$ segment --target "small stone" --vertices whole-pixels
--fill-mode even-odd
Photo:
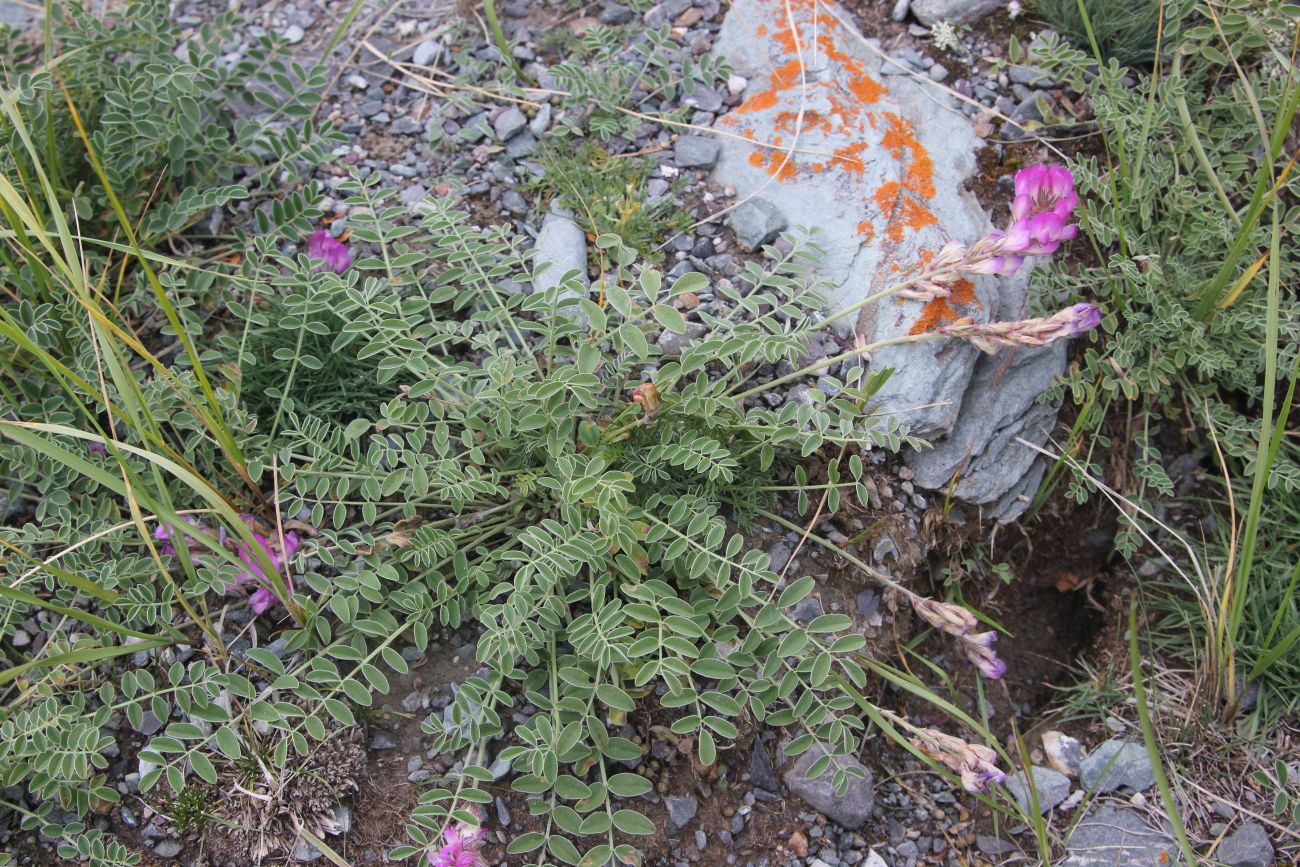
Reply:
[[[728,214],[727,222],[736,234],[738,243],[747,251],[753,251],[774,240],[778,234],[787,228],[786,218],[779,209],[763,198],[753,197],[742,202]]]
[[[697,829],[695,832],[695,842],[696,848],[702,852],[707,848],[707,834],[701,829]]]
[[[679,357],[685,349],[697,340],[704,336],[707,330],[702,323],[687,322],[686,331],[683,335],[667,329],[660,333],[656,342],[666,357]]]
[[[305,37],[305,32],[303,28],[297,25],[291,25],[283,31],[282,36],[288,44],[293,45],[302,42]]]
[[[801,600],[795,606],[792,612],[793,619],[801,623],[806,623],[810,622],[823,613],[823,607],[820,599],[816,596],[810,595]]]
[[[10,642],[15,648],[19,648],[27,646],[31,643],[31,637],[27,632],[21,629],[16,629],[10,637]]]
[[[154,854],[161,858],[174,858],[178,856],[183,849],[183,845],[179,840],[171,839],[159,841],[154,848]]]
[[[153,735],[163,728],[164,723],[155,716],[151,710],[145,710],[142,716],[141,723],[137,730],[139,733],[148,737]]]
[[[628,23],[633,19],[634,15],[631,9],[617,2],[607,2],[604,7],[599,17],[599,22],[608,25],[620,25]]]
[[[425,40],[415,47],[412,58],[412,64],[419,66],[428,66],[432,64],[438,56],[440,52],[440,46],[435,40]]]
[[[537,152],[539,144],[535,136],[531,132],[525,131],[513,137],[506,145],[506,153],[512,159],[518,160],[531,156]]]
[[[1053,730],[1042,734],[1042,745],[1049,764],[1055,771],[1068,776],[1077,776],[1081,765],[1086,755],[1081,743],[1076,739],[1059,731]]]
[[[778,792],[778,786],[773,767],[761,739],[755,737],[751,757],[750,782],[755,788],[771,792]]]
[[[530,210],[526,199],[516,190],[507,190],[502,196],[501,205],[508,211],[519,216]]]
[[[698,802],[695,797],[689,795],[680,797],[669,797],[664,800],[668,811],[669,817],[668,834],[674,835],[681,831],[694,817],[698,809]]]
[[[949,73],[947,68],[937,63],[928,69],[928,75],[930,79],[936,82],[942,82],[948,77]]]
[[[521,110],[516,107],[512,106],[496,117],[493,123],[494,132],[501,141],[508,141],[525,130],[528,124],[528,120]]]
[[[352,825],[352,811],[347,805],[339,804],[335,806],[333,824],[334,830],[330,831],[331,835],[337,836],[349,833]]]
[[[1267,834],[1259,824],[1252,822],[1247,822],[1220,844],[1214,853],[1215,860],[1231,867],[1271,867],[1274,860],[1274,852]]]
[[[718,157],[720,146],[716,139],[708,136],[683,135],[678,137],[674,147],[674,163],[681,168],[712,168]]]
[[[322,853],[304,839],[298,839],[290,856],[296,861],[306,863],[314,862],[324,856]]]
[[[1039,814],[1045,814],[1053,807],[1065,800],[1071,789],[1071,783],[1069,777],[1052,769],[1032,766],[1033,788],[1037,798]],[[1007,782],[1007,787],[1024,811],[1028,812],[1031,808],[1033,797],[1026,783],[1026,774],[1022,771],[1012,776]]]
[[[890,15],[892,21],[897,22],[901,22],[905,20],[909,11],[911,4],[911,0],[896,0]]]
[[[1155,778],[1148,754],[1144,746],[1118,739],[1112,739],[1103,743],[1080,764],[1080,781],[1087,790],[1097,792],[1109,792],[1122,787],[1140,792],[1154,785]]]
[[[529,130],[534,136],[539,138],[546,132],[550,125],[552,120],[552,109],[550,103],[543,103],[529,123]]]
[[[372,733],[370,744],[370,749],[375,750],[381,750],[394,749],[398,746],[395,736],[390,732],[383,730],[377,730]]]
[[[736,96],[742,93],[748,85],[748,81],[745,77],[735,74],[729,76],[727,83],[728,91],[732,96]]]

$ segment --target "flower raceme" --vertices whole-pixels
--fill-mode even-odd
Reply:
[[[430,851],[428,857],[429,867],[480,867],[483,863],[478,851],[478,846],[484,835],[483,829],[472,827],[462,822],[454,826],[448,826],[444,831],[444,845],[436,851]]]
[[[978,324],[967,318],[937,329],[939,333],[966,340],[982,351],[991,354],[996,353],[1000,348],[1020,346],[1041,347],[1060,339],[1078,337],[1098,327],[1101,322],[1101,311],[1094,303],[1080,303],[1060,311],[1052,316],[1015,321]]]
[[[250,605],[255,615],[261,615],[278,601],[271,588],[270,578],[263,571],[260,557],[242,540],[235,547],[235,553],[245,568],[235,575],[235,583],[226,587],[226,593],[248,592],[249,586],[253,588],[249,596]],[[258,521],[250,514],[241,514],[240,518],[246,525],[262,553],[270,562],[277,573],[283,572],[288,582],[288,575],[285,566],[301,544],[296,531],[283,533],[283,548],[280,544],[278,534],[262,534]],[[161,554],[171,556],[176,554],[176,544],[185,544],[193,557],[206,549],[184,533],[178,534],[174,525],[160,524],[153,533]],[[205,525],[188,516],[182,515],[182,520],[194,527],[196,531],[209,535],[215,535],[222,547],[229,547],[231,539],[223,526],[215,533]]]
[[[918,737],[912,739],[912,743],[925,754],[942,763],[961,777],[963,788],[972,793],[985,792],[991,784],[1005,782],[1006,774],[995,765],[997,757],[993,750],[982,745],[968,743],[960,739],[932,729],[914,729]]]
[[[999,679],[1007,670],[1006,664],[998,657],[993,649],[997,636],[995,632],[990,631],[972,634],[979,622],[974,615],[962,606],[913,595],[910,600],[916,613],[931,626],[957,638],[963,654],[988,678]]]
[[[321,265],[317,266],[317,270],[328,268],[336,273],[343,273],[351,265],[352,259],[346,245],[331,236],[327,230],[317,230],[311,235],[308,246],[308,252],[309,258],[320,261]]]

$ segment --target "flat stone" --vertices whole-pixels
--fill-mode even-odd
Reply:
[[[1214,853],[1215,860],[1231,867],[1271,867],[1274,861],[1274,851],[1268,836],[1262,826],[1253,822],[1247,822],[1218,846]]]
[[[509,139],[506,145],[506,154],[512,159],[518,160],[534,155],[539,148],[539,143],[536,137],[529,131],[525,131]]]
[[[669,797],[664,800],[668,811],[668,834],[674,835],[680,832],[695,816],[698,809],[698,802],[695,797],[689,795],[680,797]]]
[[[825,745],[816,743],[798,757],[794,765],[782,775],[787,788],[811,807],[849,830],[860,828],[870,816],[874,802],[872,773],[853,756],[837,757],[823,774],[811,780],[807,779],[807,773],[815,761],[826,753]],[[842,795],[837,794],[832,783],[837,767],[844,769],[856,769],[864,775],[860,778],[851,777],[847,791]]]
[[[295,844],[291,856],[296,862],[307,863],[313,862],[323,857],[323,853],[318,850],[314,846],[303,839],[299,839]]]
[[[1052,769],[1035,766],[1031,766],[1033,781],[1033,790],[1037,798],[1039,814],[1044,814],[1067,798],[1071,790],[1070,778]],[[1006,785],[1024,811],[1032,810],[1033,799],[1023,770],[1009,777]]]
[[[687,347],[704,336],[707,330],[705,326],[699,323],[687,322],[686,332],[681,334],[665,329],[657,338],[656,343],[666,357],[680,357]]]
[[[1080,764],[1080,780],[1085,789],[1091,792],[1105,793],[1123,787],[1139,792],[1154,785],[1155,777],[1145,746],[1119,739],[1112,739],[1103,743]]]
[[[683,135],[678,137],[674,145],[674,163],[681,168],[712,168],[717,160],[720,148],[718,141],[711,136]]]
[[[305,31],[301,26],[295,25],[291,25],[283,31],[282,36],[288,44],[293,45],[302,42],[305,37]]]
[[[1173,838],[1171,826],[1163,820],[1159,829],[1152,829],[1136,811],[1106,806],[1077,824],[1069,837],[1066,858],[1061,867],[1167,867],[1181,863],[1180,852]]]
[[[941,21],[955,23],[970,23],[978,20],[1005,6],[1005,0],[912,0],[911,12],[921,24],[932,27]]]
[[[754,197],[742,202],[727,215],[727,222],[736,234],[739,245],[747,251],[753,251],[774,240],[788,226],[786,218],[780,209],[764,198]]]

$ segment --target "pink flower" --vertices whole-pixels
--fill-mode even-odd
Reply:
[[[974,615],[962,606],[913,595],[910,599],[913,608],[921,618],[934,627],[954,636],[963,636],[970,632],[978,623]]]
[[[317,269],[327,267],[337,273],[343,273],[351,265],[352,259],[346,245],[331,236],[329,232],[324,230],[316,230],[310,237],[308,249],[309,258],[322,261],[322,265]]]
[[[444,832],[445,843],[437,852],[429,851],[428,860],[431,867],[480,867],[483,863],[477,850],[484,833],[481,829],[471,827],[463,823],[459,823],[455,826],[448,826]]]
[[[1004,244],[1006,252],[1018,255],[1043,255],[1055,252],[1062,241],[1072,240],[1077,235],[1077,225],[1067,223],[1078,203],[1078,199],[1073,187],[1073,177],[1069,170],[1060,165],[1035,165],[1020,170],[1015,177],[1015,195],[1011,208],[1013,221],[1006,233]]]
[[[996,766],[997,754],[986,746],[968,743],[958,738],[933,729],[913,729],[917,736],[911,740],[922,752],[945,765],[961,777],[963,788],[973,793],[986,791],[991,784],[1004,782],[1007,775]]]
[[[228,594],[247,592],[249,584],[254,588],[249,597],[250,605],[256,616],[262,614],[278,601],[271,588],[271,580],[263,571],[260,559],[249,546],[241,541],[234,551],[246,568],[235,575],[235,583],[225,586]],[[290,578],[285,566],[301,544],[297,533],[291,531],[284,534],[282,550],[277,535],[268,536],[259,532],[259,524],[252,515],[244,514],[239,517],[247,525],[254,540],[277,573],[283,573],[288,585]],[[208,550],[192,540],[187,540],[184,534],[178,534],[173,526],[161,523],[152,534],[159,543],[160,554],[171,556],[176,554],[176,544],[184,543],[189,547],[192,557]],[[211,528],[183,514],[180,518],[201,533],[213,535]],[[216,534],[219,544],[226,547],[229,536],[224,526]]]

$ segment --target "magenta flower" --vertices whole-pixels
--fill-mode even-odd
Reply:
[[[429,851],[428,860],[431,867],[479,867],[483,864],[478,851],[478,846],[482,839],[484,833],[482,829],[470,827],[464,823],[459,823],[455,826],[448,826],[444,831],[445,843],[437,852]]]
[[[1077,235],[1077,225],[1067,223],[1079,201],[1073,187],[1073,176],[1069,170],[1060,165],[1035,165],[1020,170],[1015,177],[1015,196],[1011,207],[1013,220],[1005,236],[1004,248],[1011,254],[1043,255],[1055,252],[1062,241],[1072,240]]]
[[[1065,321],[1066,333],[1062,336],[1071,338],[1080,336],[1100,326],[1102,318],[1100,309],[1097,305],[1090,303],[1079,303],[1055,315]]]
[[[982,674],[991,679],[999,679],[1007,672],[1007,666],[996,654],[993,648],[997,638],[997,633],[990,631],[961,637],[961,647],[968,660],[979,668]]]
[[[332,237],[328,231],[322,230],[316,230],[310,237],[308,249],[309,258],[321,261],[322,265],[318,266],[318,270],[327,267],[337,273],[343,273],[352,263],[351,255],[345,244]]]
[[[249,595],[250,606],[256,615],[262,614],[278,601],[271,589],[271,581],[263,571],[260,558],[242,540],[234,551],[246,568],[235,575],[235,583],[226,586],[226,592],[231,594],[247,592],[250,585],[254,588]],[[284,533],[282,550],[276,533],[269,536],[259,532],[259,524],[252,515],[244,514],[239,517],[249,528],[251,534],[276,573],[283,573],[288,584],[290,577],[285,567],[300,545],[298,534],[292,531]],[[203,553],[205,549],[191,540],[185,540],[185,534],[178,534],[173,526],[161,523],[153,533],[154,539],[160,542],[160,554],[172,556],[176,554],[175,544],[185,543],[189,548],[192,556]],[[182,514],[181,519],[200,532],[212,535],[212,529],[188,516]],[[226,528],[221,527],[216,534],[219,544],[226,546],[229,538]]]
[[[251,584],[257,587],[250,596],[250,605],[256,615],[262,614],[278,601],[272,592],[270,580],[262,569],[260,559],[242,542],[237,552],[239,558],[247,568],[236,575],[236,584],[227,587],[227,592],[233,592],[238,588]],[[277,539],[269,538],[258,531],[256,522],[253,516],[245,514],[240,516],[249,529],[254,539],[277,573],[284,572],[287,584],[289,577],[284,567],[300,545],[299,537],[292,531],[284,533],[282,551]]]

